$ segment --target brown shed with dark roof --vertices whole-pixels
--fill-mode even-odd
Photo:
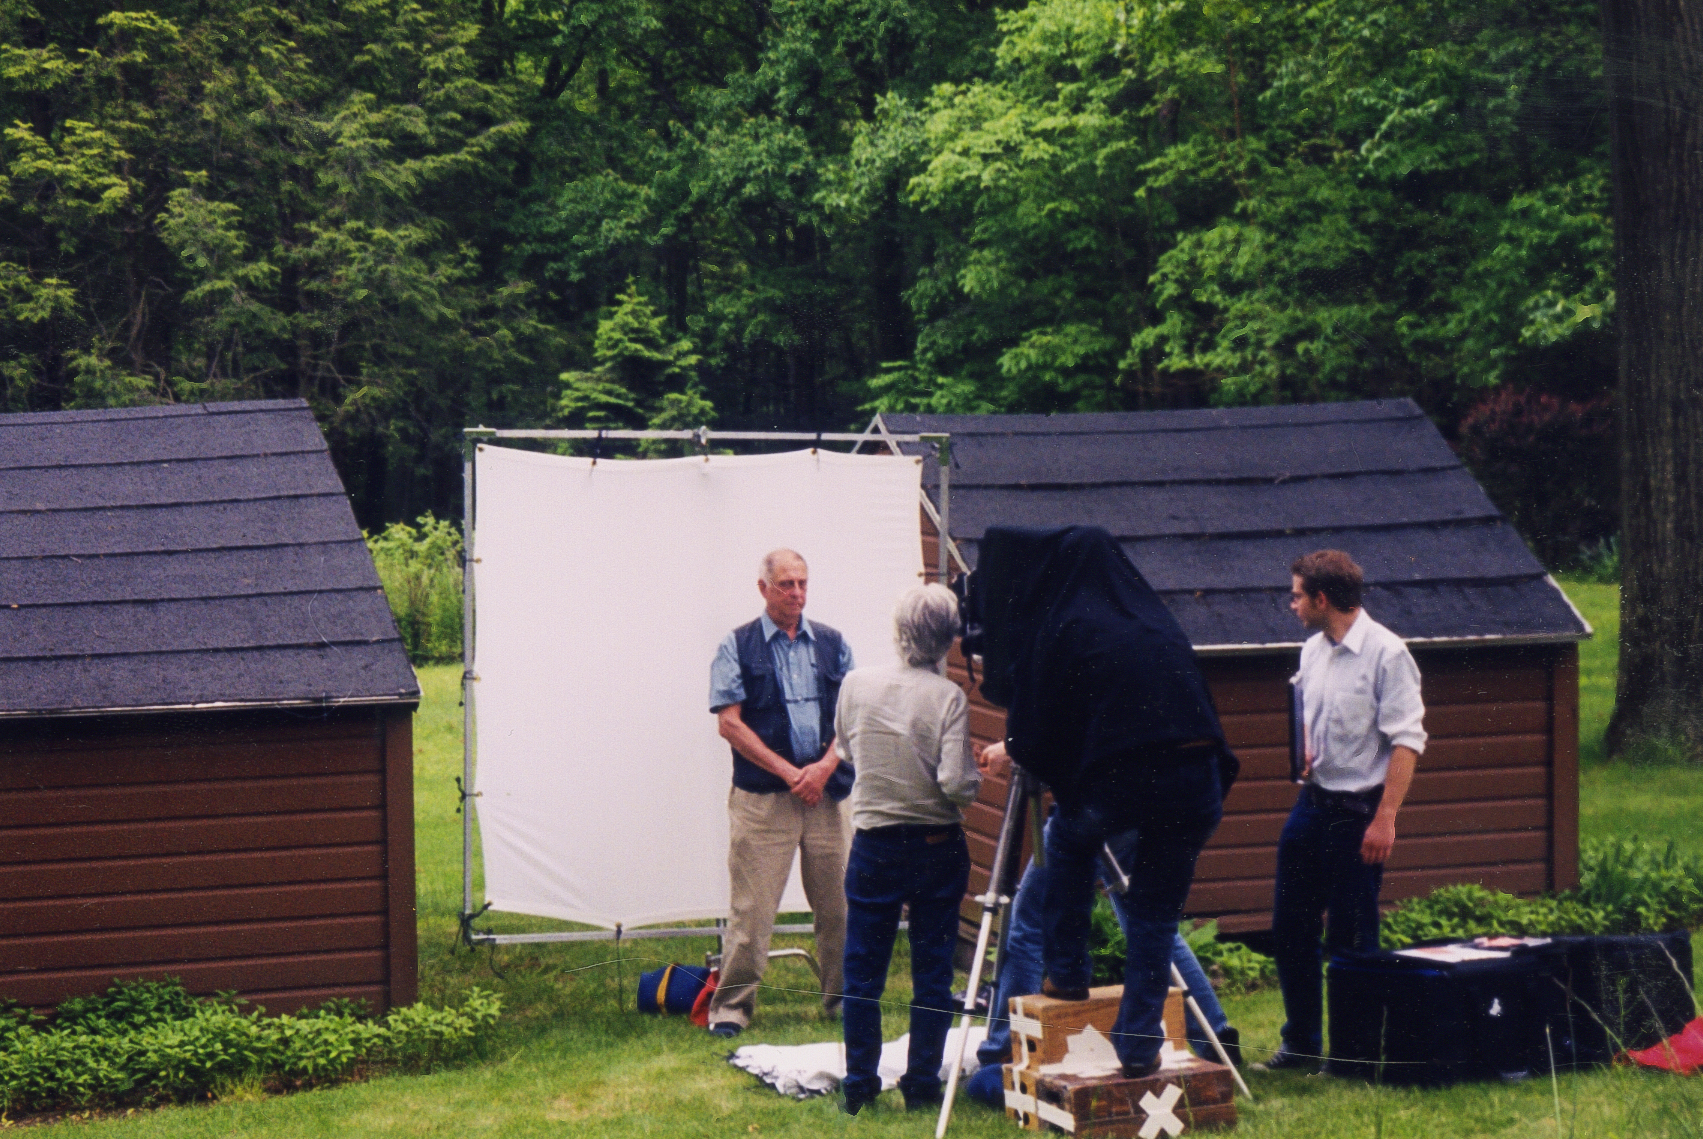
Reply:
[[[1289,565],[1299,555],[1321,547],[1347,549],[1366,571],[1366,610],[1408,642],[1422,672],[1429,742],[1398,824],[1397,844],[1382,885],[1386,903],[1461,881],[1522,894],[1569,888],[1577,883],[1577,644],[1590,630],[1416,404],[1402,399],[1259,408],[1060,415],[882,415],[891,433],[951,432],[953,459],[949,527],[970,565],[987,526],[1099,525],[1112,533],[1190,635],[1242,771],[1221,825],[1199,861],[1187,913],[1217,919],[1226,933],[1266,929],[1270,921],[1277,839],[1297,791],[1288,778],[1288,684],[1304,634],[1288,609]],[[987,780],[969,815],[972,897],[984,890],[1006,794],[1004,781]],[[972,729],[980,743],[1003,737],[1003,712],[972,691]],[[923,518],[925,565],[935,566],[935,528]],[[961,659],[954,652],[953,675],[968,685]],[[924,478],[938,505],[932,465]],[[980,909],[966,900],[967,920]]]
[[[231,989],[277,1013],[338,997],[361,998],[379,1009],[416,1000],[411,718],[420,694],[369,555],[312,413],[300,400],[0,415],[0,995],[37,1008],[104,988],[115,979],[177,977],[195,994]]]

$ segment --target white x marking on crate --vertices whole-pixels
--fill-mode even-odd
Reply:
[[[1168,1083],[1158,1097],[1151,1092],[1144,1093],[1139,1105],[1147,1114],[1147,1119],[1138,1132],[1140,1139],[1154,1139],[1162,1130],[1174,1138],[1183,1132],[1185,1125],[1172,1110],[1182,1094],[1180,1086]]]

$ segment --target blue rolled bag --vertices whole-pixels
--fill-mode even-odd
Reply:
[[[709,968],[671,963],[661,968],[641,973],[638,986],[637,1004],[640,1011],[656,1015],[689,1015],[699,995],[707,983],[710,972]]]

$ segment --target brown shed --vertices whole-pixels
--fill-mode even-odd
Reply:
[[[420,691],[326,444],[305,402],[288,401],[0,415],[0,995],[37,1008],[104,988],[115,979],[178,977],[195,994],[232,989],[278,1013],[338,997],[363,998],[379,1009],[417,999],[411,721]]]
[[[945,431],[952,434],[949,531],[971,566],[987,526],[1099,525],[1112,533],[1171,609],[1195,645],[1228,736],[1243,765],[1220,828],[1201,857],[1188,913],[1217,919],[1226,933],[1269,928],[1277,839],[1297,791],[1288,779],[1288,685],[1304,635],[1288,609],[1289,563],[1319,547],[1347,549],[1366,571],[1366,610],[1407,640],[1422,671],[1430,741],[1398,824],[1398,842],[1383,883],[1385,903],[1464,881],[1525,895],[1577,883],[1577,642],[1591,634],[1587,625],[1415,404],[1406,399],[1279,407],[1103,414],[980,416],[883,415],[882,426],[894,433]],[[972,895],[983,889],[1007,789],[990,780],[971,812]],[[979,741],[1003,736],[1003,713],[973,695],[972,727]],[[935,528],[923,519],[926,564],[934,566]]]

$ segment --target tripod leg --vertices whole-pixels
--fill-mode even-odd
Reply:
[[[1022,813],[1020,806],[1025,780],[1020,771],[1014,768],[1011,776],[1006,805],[986,892],[981,896],[982,918],[965,995],[965,1009],[960,1019],[958,1046],[949,1073],[935,1135],[937,1139],[943,1139],[950,1120],[967,1040],[969,1025],[973,1017],[993,919],[1010,899],[1005,891],[1007,870],[1013,835]]]

